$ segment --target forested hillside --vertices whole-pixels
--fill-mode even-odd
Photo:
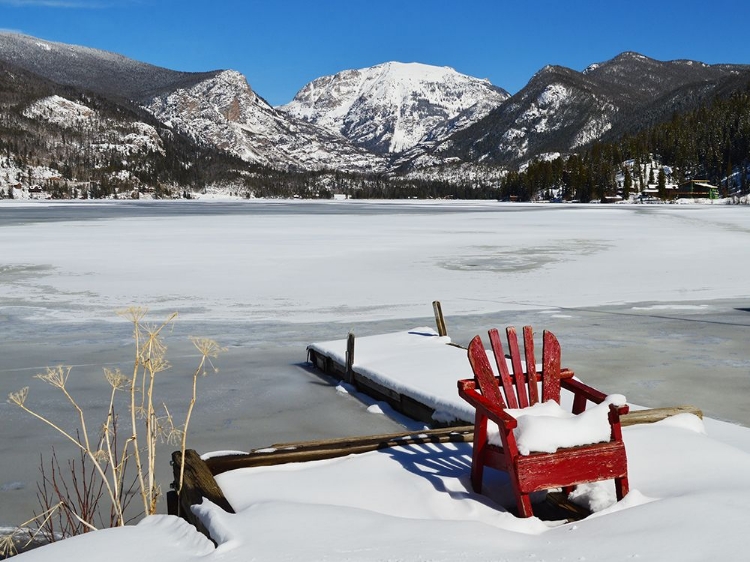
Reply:
[[[672,185],[680,185],[696,178],[720,187],[721,196],[748,193],[747,169],[750,158],[750,84],[728,95],[721,95],[695,110],[674,114],[669,121],[647,128],[635,134],[628,134],[615,141],[593,143],[586,151],[548,161],[536,161],[521,171],[510,172],[502,182],[501,197],[523,200],[556,196],[569,200],[591,201],[622,197],[626,199],[651,185],[664,188],[665,177],[669,174]],[[663,200],[676,194],[662,189],[657,193]],[[655,174],[646,172],[655,168],[660,171]]]

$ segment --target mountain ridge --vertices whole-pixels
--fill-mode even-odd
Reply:
[[[683,110],[690,109],[714,93],[719,93],[730,84],[739,84],[750,79],[750,65],[708,65],[694,61],[660,61],[629,51],[602,63],[591,65],[582,72],[559,66],[545,66],[532,77],[528,84],[481,120],[432,148],[433,161],[490,162],[496,165],[515,166],[531,159],[553,153],[571,153],[595,141],[651,124],[670,117],[670,108],[657,100],[685,101]]]
[[[659,61],[629,50],[606,61],[590,64],[583,72],[549,64],[534,74],[523,89],[513,95],[487,81],[464,75],[451,68],[394,61],[320,77],[305,85],[290,103],[273,108],[238,71],[181,72],[150,65],[110,52],[53,42],[13,33],[0,32],[0,68],[27,73],[40,81],[7,82],[9,88],[28,88],[17,93],[18,103],[8,101],[0,110],[14,112],[13,123],[22,117],[37,124],[24,123],[25,128],[64,127],[66,118],[80,121],[87,111],[53,98],[29,110],[36,98],[55,95],[93,108],[98,102],[86,91],[122,107],[121,114],[148,112],[166,153],[170,153],[170,137],[226,154],[244,177],[254,176],[242,167],[259,166],[279,171],[359,174],[433,182],[440,181],[491,185],[506,170],[520,167],[535,159],[548,159],[582,150],[595,141],[608,140],[669,119],[674,112],[690,110],[716,95],[726,95],[750,81],[750,65],[708,64],[689,60]],[[142,126],[120,124],[121,140]],[[139,146],[160,146],[150,131],[151,145],[141,138]],[[56,119],[47,118],[54,110],[62,113]],[[49,138],[58,138],[58,131],[50,129]]]
[[[49,41],[18,33],[0,31],[0,52],[4,60],[57,83],[135,101],[139,101],[163,90],[186,85],[214,75],[220,71],[216,70],[204,72],[186,72],[176,71],[134,60],[117,53],[81,46]]]

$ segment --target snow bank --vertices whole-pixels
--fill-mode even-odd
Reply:
[[[207,501],[194,509],[211,530],[219,546],[214,549],[196,534],[186,533],[184,524],[169,517],[150,518],[138,526],[91,534],[22,555],[21,560],[49,560],[74,557],[81,562],[100,560],[104,551],[110,562],[128,562],[145,556],[165,562],[194,560],[231,562],[244,560],[331,561],[434,560],[438,561],[619,560],[633,559],[658,562],[683,562],[687,560],[745,560],[745,530],[750,520],[743,498],[750,494],[750,454],[720,441],[727,424],[712,423],[719,439],[703,435],[698,422],[686,415],[673,420],[623,428],[629,458],[631,493],[615,504],[613,483],[603,482],[580,487],[575,499],[597,511],[593,516],[573,524],[545,523],[535,518],[517,519],[500,502],[509,482],[499,473],[490,470],[484,496],[471,492],[469,480],[471,444],[416,445],[309,463],[235,470],[216,477],[237,513],[229,515]],[[750,430],[733,428],[743,433],[746,439]]]

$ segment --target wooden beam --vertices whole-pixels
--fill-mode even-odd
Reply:
[[[256,450],[244,455],[229,455],[207,459],[205,463],[213,475],[239,468],[284,464],[292,462],[303,462],[333,458],[383,449],[398,446],[429,443],[466,442],[473,440],[473,426],[463,426],[452,428],[445,428],[415,432],[408,432],[307,442],[280,444],[270,447]]]
[[[354,362],[355,334],[349,331],[347,338],[346,363],[346,382],[350,384],[354,383],[354,372],[353,368]]]
[[[254,450],[247,454],[229,455],[210,458],[202,462],[213,476],[237,468],[262,466],[319,460],[384,449],[389,447],[428,443],[469,442],[473,440],[473,424],[452,427],[419,431],[313,441],[282,443]],[[680,413],[691,413],[702,417],[702,411],[693,406],[686,405],[673,407],[634,411],[621,417],[621,425],[626,426],[645,423],[652,423]]]
[[[647,423],[653,423],[681,413],[688,413],[693,414],[702,419],[703,415],[702,411],[695,406],[687,405],[679,406],[631,411],[627,414],[621,416],[621,425],[624,426]]]

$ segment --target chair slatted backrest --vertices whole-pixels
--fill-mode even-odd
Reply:
[[[531,326],[523,326],[524,347],[526,362],[526,367],[528,379],[530,405],[537,404],[539,400],[538,387],[538,375],[536,369],[536,363],[534,353],[533,331]]]
[[[510,370],[507,362],[499,333],[496,329],[489,330],[490,343],[499,374],[499,384],[494,374],[480,337],[476,336],[469,345],[468,353],[477,384],[485,397],[502,408],[524,408],[539,402],[538,384],[539,380],[534,352],[533,332],[531,326],[525,326],[523,330],[525,369],[515,328],[509,327],[506,332],[510,357]],[[554,334],[545,330],[543,334],[542,369],[542,401],[553,400],[560,402],[560,345]]]
[[[487,399],[494,405],[502,409],[506,408],[505,402],[487,356],[481,337],[478,335],[473,338],[468,347],[468,357],[474,373],[476,382],[483,396]]]
[[[542,401],[554,400],[559,403],[560,399],[561,352],[560,346],[559,342],[552,332],[545,330],[543,333],[543,364],[542,371],[543,375],[542,390],[543,392]]]

